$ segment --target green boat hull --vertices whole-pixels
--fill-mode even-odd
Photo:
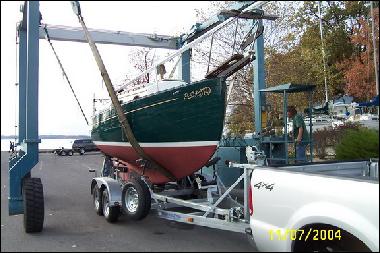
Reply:
[[[124,111],[136,139],[147,154],[162,165],[179,179],[192,174],[203,166],[211,157],[215,151],[222,134],[225,114],[226,100],[226,87],[225,80],[221,78],[208,79],[175,88],[137,99],[122,105]],[[95,117],[92,132],[92,138],[101,151],[110,156],[118,158],[128,163],[132,169],[142,175],[143,171],[135,162],[139,158],[131,146],[122,130],[114,109],[110,109],[100,113]],[[163,183],[169,180],[155,170],[148,170],[143,173],[154,183]]]

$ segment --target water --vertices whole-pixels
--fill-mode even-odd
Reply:
[[[57,149],[63,147],[68,149],[72,147],[73,141],[76,139],[41,139],[41,143],[39,143],[39,149]],[[10,141],[14,142],[16,140],[14,139],[1,139],[1,151],[9,151],[10,143]]]

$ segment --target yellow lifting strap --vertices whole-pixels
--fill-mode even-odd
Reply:
[[[94,42],[93,41],[81,15],[80,7],[78,1],[71,1],[74,12],[78,17],[80,23],[85,33],[86,37],[98,66],[110,97],[114,107],[117,113],[119,121],[129,141],[136,152],[140,157],[150,162],[152,166],[169,179],[173,181],[177,180],[173,174],[146,154],[141,147],[137,141],[132,131],[128,121],[124,113],[113,86],[99,52]]]

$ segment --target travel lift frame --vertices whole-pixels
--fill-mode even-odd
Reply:
[[[38,145],[40,141],[38,131],[38,84],[39,62],[39,39],[45,38],[44,28],[48,29],[50,40],[86,42],[82,29],[63,26],[54,26],[41,24],[41,15],[39,11],[39,1],[25,1],[20,11],[23,12],[23,18],[18,27],[19,49],[19,144],[21,148],[17,154],[9,159],[9,215],[24,214],[24,227],[26,233],[43,231],[44,207],[43,187],[40,178],[31,178],[31,170],[39,162]],[[249,169],[245,169],[243,173],[233,185],[222,194],[220,187],[224,185],[219,180],[218,185],[206,186],[199,185],[201,189],[207,189],[207,199],[187,201],[160,194],[152,193],[152,197],[157,203],[158,215],[167,219],[238,232],[244,232],[249,220],[248,201]],[[158,48],[177,49],[181,56],[179,71],[182,78],[185,82],[190,82],[190,61],[191,53],[189,45],[205,38],[207,33],[213,33],[217,27],[223,23],[229,23],[234,19],[227,10],[225,15],[218,14],[202,24],[197,23],[189,34],[178,38],[167,36],[90,29],[90,33],[95,43]],[[255,58],[254,63],[254,75],[255,123],[256,129],[261,129],[261,105],[264,99],[258,91],[265,88],[264,73],[264,43],[263,36],[259,36],[254,43]],[[244,177],[244,205],[228,209],[216,207]],[[265,1],[249,1],[244,2],[240,1],[230,7],[230,11],[244,11],[251,7],[251,14],[256,12],[257,27],[262,26],[262,19],[275,19],[275,16],[265,15],[259,8],[264,5]],[[174,205],[185,206],[202,211],[194,214],[186,214],[164,210],[165,208]],[[115,192],[109,202],[111,207],[120,203],[122,197]],[[109,186],[107,190],[114,189],[114,181],[109,185],[105,177],[100,179]],[[211,194],[217,190],[221,196],[216,202]],[[107,168],[108,163],[104,162],[103,169]],[[214,213],[215,218],[209,216]]]

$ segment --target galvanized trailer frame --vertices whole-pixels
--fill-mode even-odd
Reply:
[[[159,193],[155,193],[151,186],[144,177],[140,178],[145,182],[149,189],[152,201],[151,208],[158,217],[169,220],[224,230],[242,233],[246,233],[249,226],[248,189],[250,182],[250,174],[254,168],[259,165],[250,164],[250,166],[243,166],[244,172],[230,187],[226,188],[217,175],[216,177],[216,184],[202,186],[200,181],[197,180],[198,188],[190,189],[173,190],[171,189],[165,190]],[[118,176],[119,168],[114,169],[115,173],[115,178],[110,177],[108,173],[113,164],[108,162],[106,158],[101,172],[103,176],[93,178],[91,185],[91,194],[96,184],[99,189],[103,189],[108,192],[109,200],[108,207],[121,206],[122,200],[122,188],[127,182],[122,179]],[[231,191],[243,180],[244,184],[244,200],[242,204],[232,198]],[[184,200],[178,197],[192,193],[194,189],[200,191],[208,197],[204,198],[192,198]],[[219,207],[222,202],[229,207]],[[90,170],[90,172],[95,172],[95,170]]]
[[[158,217],[179,222],[209,227],[236,232],[245,233],[247,228],[249,228],[248,188],[250,181],[250,173],[256,165],[251,168],[245,167],[243,173],[227,190],[217,176],[217,184],[209,186],[201,186],[200,189],[207,191],[207,198],[201,199],[196,199],[184,200],[173,197],[169,194],[161,193],[163,194],[152,193],[152,198],[156,203],[152,205],[156,209]],[[241,204],[234,200],[230,195],[231,191],[243,180],[244,184],[244,202]],[[190,213],[184,213],[180,211],[176,211],[166,210],[173,207],[186,207],[197,210]],[[225,200],[229,200],[230,208],[222,208],[217,206]],[[222,193],[222,188],[224,188],[224,193]]]

